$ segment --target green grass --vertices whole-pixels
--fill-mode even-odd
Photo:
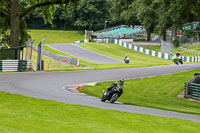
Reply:
[[[107,56],[109,56],[120,60],[123,61],[126,54],[130,57],[130,64],[99,64],[93,63],[80,59],[79,58],[80,67],[70,67],[63,70],[82,70],[101,69],[110,69],[119,68],[138,67],[151,66],[160,65],[164,65],[173,64],[173,62],[169,60],[162,59],[144,54],[119,46],[115,44],[92,43],[90,43],[86,44],[82,43],[80,46],[85,48]],[[82,40],[83,38],[83,32],[81,31],[71,31],[41,30],[31,30],[30,34],[34,40],[38,40],[33,44],[38,45],[42,38],[46,38],[45,43],[45,44],[60,43],[72,43],[77,40]],[[44,45],[44,49],[45,49],[53,53],[74,58],[76,58],[72,56],[56,50]]]
[[[84,40],[84,31],[72,31],[56,30],[29,30],[29,34],[30,34],[33,40],[35,40],[34,44],[37,45],[41,42],[43,38],[45,38],[45,42],[43,43],[48,44],[65,43],[74,43],[76,41],[80,40]]]
[[[71,68],[73,68],[76,66],[68,64],[61,61],[58,61],[48,57],[49,56],[43,55],[43,57],[42,57],[44,61],[44,69],[48,71],[49,70],[63,70]],[[37,70],[37,53],[36,51],[32,51],[32,61],[34,70]]]
[[[107,110],[88,107],[77,105],[72,105],[50,101],[32,98],[26,97],[24,96],[0,92],[0,132],[3,133],[61,133],[159,133],[186,133],[190,132],[197,133],[200,131],[200,123],[191,121],[184,120],[173,118],[168,118],[152,116],[148,115],[127,113],[116,111]]]
[[[166,65],[173,64],[173,62],[169,60],[162,59],[154,57],[128,49],[118,45],[114,44],[96,43],[90,43],[84,44],[86,43],[80,43],[82,44],[77,44],[82,47],[96,52],[113,58],[123,61],[126,54],[129,56],[130,60],[130,64],[123,64],[125,63],[119,64],[96,64],[92,63],[88,64],[88,62],[82,62],[80,59],[81,65],[82,67],[70,69],[65,69],[68,70],[82,70],[101,69],[109,69],[122,68],[141,67],[147,66]],[[54,53],[56,52],[55,50]]]
[[[141,53],[135,52],[131,50],[118,46],[114,44],[103,44],[97,43],[93,44],[89,43],[90,44],[81,44],[80,46],[105,55],[118,59],[123,61],[124,57],[127,53],[131,60],[131,61],[129,65],[125,64],[97,64],[85,61],[80,59],[80,66],[82,67],[77,68],[73,68],[73,70],[80,70],[101,69],[118,68],[135,67],[146,66],[163,65],[172,64],[172,62],[168,60],[161,59],[154,57],[149,56]],[[37,40],[33,44],[38,45],[40,41],[44,38],[46,39],[44,43],[46,44],[61,43],[72,43],[78,40],[83,40],[83,32],[81,31],[69,31],[49,30],[30,30],[30,34],[31,34],[33,40]],[[48,50],[53,53],[62,55],[75,58],[75,57],[69,55],[62,52],[56,50],[44,45],[44,49]],[[71,68],[67,69],[65,70],[71,70]]]
[[[140,106],[155,108],[174,111],[187,113],[196,114],[200,115],[200,103],[195,101],[190,101],[182,98],[182,99],[177,97],[184,89],[184,83],[188,81],[192,78],[194,73],[200,71],[200,69],[191,71],[172,74],[167,75],[157,76],[149,78],[136,79],[130,80],[125,80],[124,88],[124,94],[117,100],[124,103],[129,104]],[[113,82],[103,82],[101,83],[97,83],[96,86],[86,86],[81,89],[81,92],[98,97],[102,97],[102,90],[107,88]]]
[[[73,58],[77,58],[75,57],[74,57],[65,53],[54,49],[45,45],[44,44],[44,48],[49,51],[56,54],[69,57]],[[89,66],[94,65],[96,65],[96,63],[92,63],[81,59],[79,59],[79,63],[81,67]]]
[[[79,46],[89,49],[94,51],[123,61],[125,54],[129,54],[127,55],[129,56],[131,61],[129,62],[132,64],[98,64],[89,62],[79,59],[80,65],[80,67],[70,67],[62,70],[83,70],[102,69],[106,69],[121,68],[138,67],[147,66],[164,65],[173,64],[173,62],[169,60],[162,59],[150,56],[137,52],[133,51],[117,45],[115,44],[103,44],[97,43],[93,44],[89,43],[90,44],[80,44]],[[75,57],[69,55],[51,48],[47,46],[44,46],[46,50],[47,50],[53,53],[75,58]]]
[[[113,58],[118,59],[122,61],[124,60],[125,55],[128,55],[130,59],[130,63],[129,65],[125,64],[123,64],[124,66],[129,67],[147,66],[161,65],[165,65],[172,64],[172,61],[155,57],[151,56],[141,53],[131,50],[115,44],[111,44],[97,43],[90,43],[88,44],[80,44],[79,46],[96,52]]]
[[[36,46],[40,43],[43,38],[45,38],[44,44],[53,44],[58,43],[58,44],[65,43],[63,44],[71,43],[69,44],[76,42],[74,41],[82,40],[84,39],[84,35],[83,37],[84,32],[82,31],[71,31],[53,30],[29,30],[29,33],[34,41],[34,45],[36,45]],[[77,58],[70,55],[59,51],[45,45],[44,45],[44,49],[56,54],[57,54],[69,57],[75,58]],[[80,66],[85,67],[83,66],[97,65],[94,63],[88,62],[84,60],[79,59]],[[77,69],[73,67],[68,67],[70,68],[66,68],[66,70]]]

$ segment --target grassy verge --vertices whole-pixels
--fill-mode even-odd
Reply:
[[[0,115],[1,119],[0,124],[0,129],[1,133],[6,133],[21,132],[19,133],[28,132],[47,133],[51,132],[56,133],[67,133],[65,132],[74,133],[124,133],[159,132],[166,133],[171,132],[176,133],[186,133],[191,132],[195,133],[199,132],[200,128],[200,123],[184,120],[173,118],[166,118],[147,115],[127,113],[115,111],[94,108],[76,105],[70,105],[56,102],[26,97],[24,96],[11,94],[0,92]]]
[[[129,56],[130,60],[130,64],[99,64],[89,63],[85,61],[81,60],[80,61],[81,67],[72,69],[70,68],[65,70],[82,70],[101,69],[108,69],[121,68],[140,67],[147,66],[164,65],[173,64],[173,62],[169,60],[162,59],[150,56],[128,49],[125,48],[117,45],[115,44],[94,43],[86,43],[88,44],[80,43],[79,46],[96,52],[113,58],[118,59],[123,61],[124,57],[127,54]],[[52,52],[63,55],[65,55],[64,53],[57,51],[53,49],[49,49],[53,51],[50,52]]]
[[[44,44],[51,44],[57,43],[59,44],[63,43],[65,44],[70,43],[74,43],[75,41],[82,40],[84,39],[84,35],[83,37],[84,32],[82,31],[71,31],[53,30],[29,30],[29,33],[34,41],[34,45],[36,45],[36,46],[40,43],[43,38],[45,38],[45,40]],[[45,45],[44,45],[44,49],[45,49],[53,53],[69,57],[76,58],[70,55],[59,51],[51,48]],[[95,65],[97,64],[89,62],[79,59],[80,66],[83,67],[88,66]],[[70,68],[63,68],[66,70],[76,69],[77,68],[73,68],[69,67]]]
[[[44,37],[45,39],[45,44],[49,44],[64,43],[74,43],[76,41],[80,40],[84,40],[84,31],[71,31],[55,30],[29,30],[29,34],[30,34],[33,40],[35,40],[34,44],[37,45],[41,42]]]
[[[173,63],[169,60],[167,60],[151,56],[141,53],[131,50],[115,44],[111,44],[97,43],[91,43],[87,44],[80,44],[79,46],[96,52],[113,58],[118,59],[123,61],[126,54],[127,55],[128,55],[130,59],[130,64],[128,65],[132,67],[137,66],[147,66],[160,65],[164,65],[171,64]]]
[[[142,67],[147,66],[166,65],[173,64],[173,62],[172,61],[159,58],[150,56],[142,53],[136,52],[132,50],[125,48],[115,44],[94,43],[93,43],[80,43],[82,44],[77,44],[82,47],[93,51],[110,57],[124,61],[123,60],[125,55],[128,55],[130,59],[130,64],[97,64],[85,61],[80,59],[80,67],[72,68],[68,68],[64,70],[83,70],[102,69],[108,69],[123,68]],[[66,56],[71,56],[46,46],[47,47],[45,48],[54,53]]]
[[[43,55],[44,65],[45,70],[63,70],[71,68],[75,68],[75,66],[73,65],[68,64],[61,61],[58,61],[48,57],[48,56]],[[36,51],[32,51],[32,61],[34,70],[37,70],[37,53]]]
[[[195,101],[189,101],[185,99],[178,98],[177,95],[179,95],[184,89],[184,83],[191,79],[192,78],[194,73],[200,71],[200,69],[191,71],[159,76],[148,78],[130,80],[126,80],[124,86],[124,94],[117,100],[124,103],[129,104],[147,107],[155,108],[174,111],[187,113],[196,114],[200,115],[199,108],[200,110],[200,103]],[[102,95],[102,90],[107,88],[113,82],[104,82],[96,84],[96,86],[87,86],[83,87],[80,91],[87,94],[92,95],[99,97],[103,96]]]
[[[49,51],[56,54],[69,57],[73,58],[77,58],[75,57],[74,57],[65,53],[62,52],[54,49],[45,45],[44,44],[44,48]],[[98,65],[96,63],[92,63],[81,59],[79,59],[79,63],[81,67],[89,66],[94,65]]]

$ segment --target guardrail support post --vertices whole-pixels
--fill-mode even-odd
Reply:
[[[37,70],[39,71],[43,69],[42,66],[42,54],[43,44],[45,39],[43,39],[38,46],[38,52],[37,65]]]

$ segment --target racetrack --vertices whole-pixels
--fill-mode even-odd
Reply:
[[[101,64],[117,64],[124,63],[124,62],[107,56],[103,55],[100,54],[83,48],[78,46],[74,44],[44,44],[52,48],[57,50],[68,54],[73,56],[87,61],[90,62]]]
[[[158,116],[168,117],[172,117],[189,120],[200,122],[200,116],[196,115],[186,114],[174,112],[148,108],[129,105],[104,103],[99,100],[100,99],[79,95],[66,90],[66,86],[67,87],[71,85],[76,85],[82,83],[96,82],[112,80],[117,80],[121,78],[128,79],[139,78],[160,75],[196,69],[200,68],[200,64],[186,64],[178,66],[176,65],[160,66],[147,67],[133,68],[111,69],[92,70],[78,71],[56,72],[36,72],[30,73],[32,72],[22,73],[0,73],[0,90],[11,93],[20,94],[27,96],[56,101],[71,104],[76,104],[107,109],[116,110],[126,112],[148,114]]]

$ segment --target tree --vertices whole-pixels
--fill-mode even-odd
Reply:
[[[156,9],[157,21],[156,28],[157,32],[163,36],[163,40],[165,40],[166,35],[166,31],[167,29],[171,29],[172,33],[172,37],[171,38],[175,45],[176,46],[178,46],[178,39],[176,33],[177,30],[181,28],[184,24],[190,22],[195,21],[195,16],[194,14],[198,12],[194,11],[194,6],[197,4],[193,1],[191,4],[191,0],[184,0],[177,1],[179,0],[173,1],[165,0],[161,0],[158,2],[160,6]]]
[[[108,15],[109,7],[109,2],[108,4],[107,0],[80,0],[80,2],[78,6],[77,5],[76,16],[74,26],[79,28],[93,30],[98,30],[103,28],[104,22],[104,21],[109,19],[109,13]]]
[[[135,13],[137,17],[137,18],[145,29],[146,29],[147,33],[147,40],[150,41],[151,39],[151,33],[153,29],[157,22],[156,10],[158,7],[159,6],[158,3],[157,3],[152,0],[136,0],[133,4],[132,2],[132,6],[135,11]]]
[[[134,3],[135,0],[112,0],[112,6],[110,10],[110,12],[113,23],[122,24],[122,23],[124,24],[131,25],[138,24],[138,22],[135,14],[131,4]]]
[[[69,4],[70,2],[74,3],[78,1],[76,0],[34,0],[36,1],[28,0],[2,0],[1,4],[0,5],[0,17],[1,25],[3,25],[3,27],[1,29],[1,35],[2,33],[4,34],[0,36],[1,42],[1,43],[6,42],[12,47],[16,47],[20,45],[23,45],[26,38],[27,38],[26,25],[24,20],[23,20],[26,15],[30,12],[36,9],[41,9],[41,13],[43,17],[45,22],[53,23],[52,22],[53,14],[55,11],[58,4]],[[24,6],[20,6],[20,2],[23,3]],[[10,30],[10,33],[7,32]]]

